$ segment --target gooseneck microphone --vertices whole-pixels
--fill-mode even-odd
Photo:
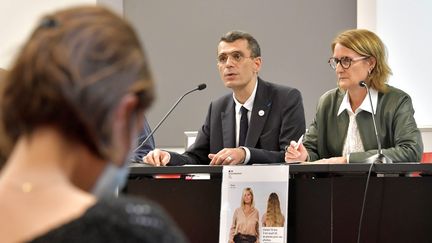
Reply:
[[[203,83],[201,84],[200,84],[195,88],[187,92],[180,97],[168,111],[165,115],[155,127],[148,136],[144,139],[142,143],[138,145],[136,149],[133,151],[135,152],[143,146],[148,140],[156,131],[160,126],[166,119],[176,107],[185,96],[195,91],[200,90],[198,91],[205,89],[207,84]]]
[[[357,243],[360,243],[362,229],[362,225],[365,208],[367,194],[372,168],[376,163],[392,163],[392,160],[383,154],[382,151],[381,143],[379,138],[378,133],[377,127],[375,119],[375,112],[373,106],[372,99],[370,94],[370,90],[368,86],[365,81],[360,81],[359,84],[362,87],[366,88],[369,97],[370,107],[371,105],[372,114],[371,114],[373,122],[378,148],[378,153],[368,158],[367,161],[370,165],[369,170],[367,176],[366,184],[363,196],[361,211],[359,221],[359,225],[357,235]]]
[[[372,100],[369,87],[368,86],[365,81],[360,81],[359,84],[362,87],[366,88],[369,97],[370,107],[371,105],[372,114],[371,114],[373,122],[374,128],[375,133],[378,146],[378,154],[376,155],[374,155],[369,158],[368,157],[368,162],[377,163],[392,163],[392,160],[386,156],[382,153],[382,148],[381,143],[379,138],[378,133],[377,127],[375,119],[375,112],[373,106]]]

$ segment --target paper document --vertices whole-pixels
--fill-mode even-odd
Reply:
[[[272,166],[223,166],[223,173],[221,193],[221,214],[219,243],[237,242],[251,242],[272,243],[285,243],[287,239],[288,199],[289,166],[283,165],[274,165]]]

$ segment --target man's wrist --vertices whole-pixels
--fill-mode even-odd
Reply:
[[[243,151],[245,152],[245,155],[243,161],[239,162],[241,163],[246,164],[250,161],[250,150],[246,147],[242,146],[238,147],[244,150]]]

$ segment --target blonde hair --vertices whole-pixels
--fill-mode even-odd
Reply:
[[[269,196],[267,204],[267,208],[266,215],[264,221],[264,225],[267,227],[283,227],[285,222],[285,219],[281,211],[280,204],[280,202],[277,194],[273,192]]]
[[[254,207],[254,195],[252,189],[249,187],[248,187],[244,189],[242,194],[241,201],[241,207],[244,208],[245,204],[244,199],[246,192],[249,192],[250,193],[252,197],[251,202],[251,207]]]
[[[387,88],[386,83],[388,79],[392,72],[387,62],[387,53],[386,48],[384,44],[378,36],[374,33],[368,30],[362,29],[352,29],[343,32],[336,37],[333,41],[331,47],[333,52],[337,43],[354,51],[360,55],[367,57],[373,57],[377,60],[375,66],[368,77],[367,81],[370,86],[380,92],[385,92]]]

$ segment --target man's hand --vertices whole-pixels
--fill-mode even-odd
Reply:
[[[246,151],[242,148],[225,148],[221,150],[216,154],[209,154],[208,156],[211,160],[210,165],[233,165],[240,164],[244,162],[246,155]]]
[[[144,157],[143,158],[143,162],[150,165],[157,166],[165,166],[169,163],[170,159],[170,155],[168,152],[160,150],[161,149],[155,149],[151,151]]]

